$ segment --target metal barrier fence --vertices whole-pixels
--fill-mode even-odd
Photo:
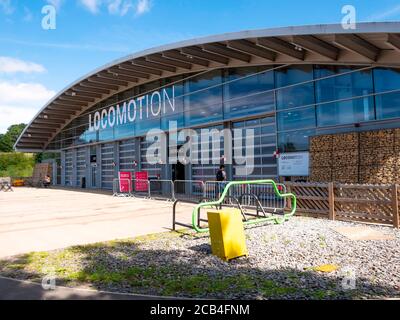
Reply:
[[[132,181],[132,195],[133,197],[137,197],[149,199],[151,198],[150,187],[150,180],[134,179]]]
[[[126,179],[113,179],[113,197],[135,197],[150,198],[150,183],[148,180]]]
[[[116,197],[131,197],[132,195],[132,181],[129,179],[114,179],[113,182],[113,196]]]
[[[195,180],[175,180],[174,183],[174,192],[175,200],[185,201],[190,202],[198,202],[203,200],[205,196],[205,184],[203,181]]]
[[[145,198],[172,201],[178,200],[190,202],[215,201],[219,199],[222,193],[229,182],[208,181],[204,182],[199,180],[166,180],[113,179],[113,195],[121,197],[126,196],[141,197]],[[236,185],[231,188],[228,195],[225,200],[225,204],[229,204],[235,206],[239,203],[245,208],[255,209],[263,207],[265,211],[275,212],[283,210],[286,206],[286,198],[278,198],[270,184],[246,184],[244,185]],[[276,184],[282,193],[286,193],[286,186],[282,184]]]
[[[160,200],[175,201],[174,186],[174,184],[172,180],[162,180],[156,179],[158,180],[149,180],[149,188],[150,198]]]

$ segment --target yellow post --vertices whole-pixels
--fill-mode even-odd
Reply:
[[[221,210],[209,210],[207,213],[208,217],[209,229],[211,241],[212,253],[217,256],[226,261],[242,256],[248,256],[248,252],[247,250],[243,222],[241,213],[239,209],[228,208]]]

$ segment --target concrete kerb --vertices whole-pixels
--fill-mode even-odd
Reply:
[[[32,281],[26,280],[21,280],[8,277],[0,276],[0,300],[9,300],[3,296],[7,295],[6,294],[5,290],[2,289],[2,282],[6,281],[17,284],[24,284],[30,286],[30,288],[23,289],[18,287],[16,290],[22,290],[31,291],[31,292],[21,293],[22,298],[18,298],[18,300],[27,300],[22,296],[32,296],[32,290],[33,291],[37,291],[44,295],[47,293],[52,293],[53,299],[58,301],[56,290],[64,291],[64,293],[75,293],[79,295],[79,293],[88,295],[93,294],[94,296],[87,296],[86,299],[95,297],[95,295],[99,295],[99,300],[103,295],[103,298],[110,298],[110,300],[114,300],[111,298],[114,296],[116,300],[192,300],[194,299],[187,298],[167,296],[145,295],[140,294],[128,293],[114,292],[91,289],[81,288],[74,288],[62,286],[56,286],[55,290],[47,290],[43,289],[41,284]],[[36,300],[42,300],[39,296]],[[86,297],[81,297],[83,301]],[[58,294],[62,296],[62,293]]]

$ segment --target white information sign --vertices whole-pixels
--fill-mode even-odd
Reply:
[[[279,156],[278,161],[278,168],[280,176],[309,176],[309,152],[297,152],[293,153],[283,153]]]

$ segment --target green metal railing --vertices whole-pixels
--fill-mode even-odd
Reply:
[[[199,204],[193,209],[192,216],[192,226],[196,232],[201,233],[207,232],[210,230],[207,228],[201,228],[199,224],[198,214],[199,214],[201,208],[212,208],[213,206],[217,206],[222,205],[230,190],[233,186],[242,185],[252,185],[271,184],[276,196],[280,198],[291,198],[291,210],[289,213],[285,213],[281,216],[271,215],[273,216],[260,218],[244,221],[244,225],[250,225],[262,223],[267,222],[273,222],[276,224],[282,224],[295,214],[296,210],[297,201],[296,197],[293,193],[289,193],[281,194],[279,190],[275,181],[271,180],[257,180],[253,181],[236,181],[228,183],[225,188],[218,201],[204,202]]]

